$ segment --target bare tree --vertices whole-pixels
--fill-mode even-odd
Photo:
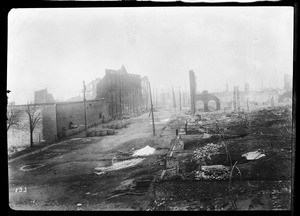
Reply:
[[[21,111],[15,108],[11,107],[7,107],[7,131],[9,130],[11,126],[16,125],[18,125],[20,117]]]
[[[25,110],[28,115],[29,119],[30,135],[30,147],[33,147],[33,132],[37,124],[41,118],[41,114],[39,111],[38,113],[39,107],[32,103],[27,103],[26,108],[26,110]]]

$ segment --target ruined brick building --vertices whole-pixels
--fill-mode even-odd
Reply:
[[[209,93],[205,90],[201,93],[198,92],[196,88],[197,88],[196,77],[193,71],[189,71],[190,85],[191,111],[194,114],[196,110],[199,111],[203,110],[206,112],[210,111],[209,106],[210,102],[210,108],[215,108],[211,111],[221,109],[246,110],[259,106],[264,105],[268,105],[272,106],[276,103],[287,103],[291,102],[292,98],[292,76],[285,74],[284,77],[284,89],[276,88],[264,88],[260,90],[255,90],[251,89],[249,83],[244,83],[244,90],[239,90],[239,86],[233,86],[233,89],[231,91],[227,83],[226,90],[222,92],[215,92]]]
[[[35,104],[44,103],[53,103],[55,102],[54,98],[52,94],[48,93],[47,89],[41,89],[43,90],[35,91],[34,94],[34,100]]]
[[[144,109],[149,110],[150,108],[150,101],[149,82],[148,77],[145,76],[141,78],[142,89],[143,103],[143,107]]]
[[[98,82],[97,87],[97,94],[96,99],[100,99],[105,98],[109,104],[109,115],[113,117],[120,117],[124,115],[132,114],[136,115],[140,114],[142,110],[145,103],[142,90],[142,80],[140,75],[128,73],[125,67],[123,66],[118,70],[106,69],[104,78]],[[147,91],[144,91],[144,94],[147,94]]]
[[[86,99],[89,100],[94,100],[96,98],[97,94],[97,86],[98,82],[102,79],[100,78],[96,78],[86,85]]]

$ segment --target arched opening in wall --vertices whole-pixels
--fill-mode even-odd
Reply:
[[[214,100],[210,100],[208,103],[208,109],[211,111],[216,111],[217,109],[217,105],[215,101]]]
[[[204,112],[204,103],[200,100],[198,102],[197,100],[195,104],[196,112]]]

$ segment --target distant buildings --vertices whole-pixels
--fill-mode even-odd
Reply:
[[[77,96],[69,98],[67,101],[68,102],[76,102],[83,101],[83,96],[79,95],[77,95]]]
[[[96,98],[97,94],[97,85],[101,78],[96,78],[86,85],[86,93],[85,91],[86,100],[94,100]],[[67,98],[67,102],[76,102],[83,101],[83,97],[82,90],[79,95],[72,97],[68,99]]]
[[[48,93],[47,89],[41,89],[43,90],[35,91],[34,94],[34,102],[35,104],[48,103],[53,103],[55,102],[54,98],[52,94]]]
[[[93,80],[88,84],[86,86],[86,99],[88,100],[92,100],[96,98],[97,94],[97,86],[98,82],[102,79],[101,78],[97,78]]]

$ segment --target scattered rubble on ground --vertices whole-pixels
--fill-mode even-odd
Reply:
[[[211,160],[211,156],[214,155],[218,154],[218,150],[224,146],[212,143],[208,143],[210,144],[207,144],[203,147],[195,149],[194,152],[195,158],[199,160],[204,161],[208,159]]]
[[[165,163],[155,182],[155,199],[150,210],[227,210],[257,210],[290,209],[291,195],[286,188],[290,188],[292,174],[291,169],[292,147],[294,131],[292,127],[291,109],[279,107],[251,111],[232,113],[220,112],[196,114],[184,121],[178,129],[180,135],[170,143],[170,153],[165,159]],[[277,191],[275,196],[271,196],[273,191]],[[258,194],[271,194],[262,197]],[[169,163],[173,160],[178,163]],[[198,189],[203,184],[207,185]],[[221,194],[218,199],[216,194]],[[232,196],[236,197],[233,202]],[[173,186],[166,187],[169,184]],[[195,196],[191,192],[195,192]]]
[[[209,180],[225,180],[229,178],[229,167],[228,167],[221,165],[213,165],[209,166],[201,166],[201,169],[196,171],[195,172],[195,179],[200,180],[200,179]]]

